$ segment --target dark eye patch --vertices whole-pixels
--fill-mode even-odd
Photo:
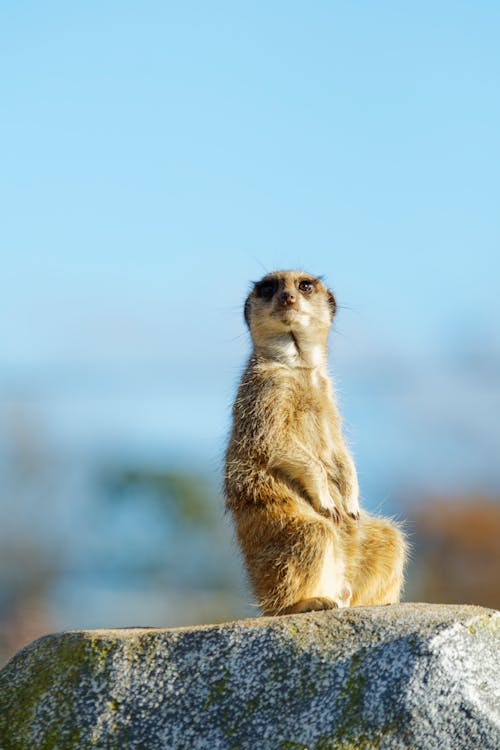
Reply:
[[[273,296],[277,290],[278,286],[278,282],[275,280],[265,280],[256,284],[255,288],[256,296],[266,300],[270,300]]]
[[[313,281],[306,279],[302,279],[298,284],[298,288],[302,293],[307,294],[311,293],[314,289],[315,286]]]

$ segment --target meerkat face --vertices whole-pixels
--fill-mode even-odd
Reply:
[[[246,301],[244,310],[245,318],[254,339],[289,332],[299,333],[306,330],[322,332],[329,330],[336,308],[335,299],[331,291],[323,285],[320,279],[302,271],[277,271],[268,274],[254,285],[253,289]]]

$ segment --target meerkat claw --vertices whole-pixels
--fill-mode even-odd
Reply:
[[[329,509],[325,509],[325,515],[326,515],[337,525],[341,524],[341,515],[337,508],[327,508]]]

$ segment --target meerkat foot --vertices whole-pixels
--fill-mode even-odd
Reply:
[[[327,610],[337,608],[338,604],[332,599],[325,597],[316,597],[312,598],[304,599],[286,608],[281,614],[293,614],[314,611]]]
[[[352,590],[350,586],[346,584],[340,593],[339,598],[339,602],[337,606],[342,607],[349,607],[351,602],[352,596]]]

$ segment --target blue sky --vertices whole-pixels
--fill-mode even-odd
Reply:
[[[500,68],[498,49],[500,6],[492,2],[165,3],[161,2],[25,2],[4,4],[0,12],[0,107],[1,159],[0,394],[5,409],[32,408],[55,440],[121,441],[138,436],[149,445],[190,445],[200,438],[217,445],[210,458],[220,456],[228,424],[228,409],[248,348],[240,310],[250,280],[275,267],[302,267],[325,276],[342,304],[331,356],[366,476],[391,462],[391,472],[411,460],[414,440],[423,452],[438,423],[447,435],[457,414],[473,433],[454,455],[455,435],[449,446],[449,475],[481,446],[471,474],[474,481],[484,474],[500,442],[493,416],[498,405],[499,340]],[[375,418],[404,425],[387,438],[390,450],[376,446]],[[417,422],[427,408],[429,419]]]

